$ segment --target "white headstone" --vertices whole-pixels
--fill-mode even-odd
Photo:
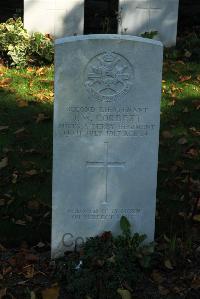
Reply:
[[[171,46],[176,44],[177,26],[178,18],[178,14],[179,0],[120,0],[120,9],[121,21],[119,25],[119,33],[124,33],[134,35],[138,35],[145,32],[158,31],[158,35],[157,38],[163,42],[167,46]]]
[[[126,216],[132,224],[135,231],[147,234],[149,241],[154,239],[154,229],[157,173],[157,163],[159,136],[160,102],[162,67],[162,46],[161,42],[131,36],[109,35],[90,35],[64,38],[56,41],[55,74],[54,138],[53,171],[53,212],[52,235],[52,253],[54,257],[62,255],[64,251],[73,249],[74,245],[83,241],[88,237],[96,235],[105,231],[111,231],[115,234],[120,233],[119,222],[122,215]]]
[[[58,37],[62,37],[68,35],[83,34],[84,14],[84,0],[24,0],[24,25],[26,29],[30,32],[36,32],[49,33]]]

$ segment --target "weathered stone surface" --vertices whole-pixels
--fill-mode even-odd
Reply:
[[[120,8],[121,22],[119,25],[119,32],[134,35],[138,35],[144,32],[158,31],[158,35],[157,38],[163,42],[166,46],[170,46],[176,44],[177,27],[178,17],[178,12],[179,0],[120,0]]]
[[[24,26],[31,32],[38,31],[44,33],[49,33],[54,35],[57,37],[62,37],[66,35],[83,34],[84,10],[84,0],[37,0],[24,0]]]
[[[76,242],[82,242],[86,238],[110,230],[115,234],[119,233],[119,220],[122,215],[127,216],[135,231],[147,234],[149,241],[154,239],[154,227],[156,192],[158,143],[159,131],[162,55],[162,46],[160,42],[130,36],[110,35],[92,35],[58,39],[56,45],[54,127],[53,182],[53,212],[52,235],[52,256],[62,255],[64,251],[72,249]]]

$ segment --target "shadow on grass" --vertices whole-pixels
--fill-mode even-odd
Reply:
[[[157,236],[165,234],[171,237],[176,236],[186,237],[193,225],[192,217],[195,212],[195,204],[196,200],[199,195],[197,189],[198,177],[200,169],[199,148],[199,133],[200,124],[199,111],[200,97],[187,97],[177,100],[174,106],[170,106],[164,105],[161,117],[160,144],[159,153],[158,181],[157,194],[157,207],[158,213],[156,229],[157,233]]]
[[[24,240],[34,244],[40,241],[49,241],[51,229],[51,201],[52,169],[52,123],[53,105],[48,103],[41,103],[34,101],[28,101],[28,107],[20,107],[16,99],[16,95],[4,90],[0,90],[0,129],[3,125],[9,127],[0,130],[0,160],[7,158],[9,164],[0,170],[0,241],[16,244]],[[161,118],[161,131],[159,157],[158,184],[157,192],[158,204],[158,213],[156,229],[157,236],[165,234],[172,235],[185,234],[185,228],[183,218],[181,215],[190,213],[193,209],[195,193],[187,183],[188,175],[194,180],[198,177],[198,157],[195,153],[198,148],[198,138],[196,130],[199,124],[199,112],[197,109],[197,102],[200,98],[182,98],[173,106],[164,105]],[[170,131],[170,138],[163,138],[162,131]],[[182,145],[179,140],[184,137],[185,140]]]
[[[48,103],[41,103],[34,101],[27,101],[27,107],[20,107],[16,99],[16,95],[2,89],[0,91],[0,127],[9,126],[7,128],[0,130],[0,160],[7,159],[8,164],[4,168],[0,169],[0,238],[1,242],[17,242],[23,240],[29,241],[32,243],[42,240],[50,240],[51,195],[52,157],[52,123],[53,105]]]

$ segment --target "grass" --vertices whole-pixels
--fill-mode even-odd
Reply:
[[[0,67],[0,164],[4,166],[0,170],[0,237],[1,241],[18,242],[24,239],[33,243],[40,240],[50,240],[52,155],[53,75],[53,67],[19,69]],[[166,235],[173,241],[178,236],[185,238],[191,223],[194,231],[199,222],[194,222],[194,217],[197,212],[195,208],[197,193],[199,166],[199,141],[200,71],[200,65],[191,62],[185,63],[181,61],[166,60],[164,64],[162,103],[158,179],[157,197],[158,201],[157,208],[157,236]]]

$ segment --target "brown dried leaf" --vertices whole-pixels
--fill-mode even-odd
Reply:
[[[15,221],[15,224],[25,226],[26,225],[26,221],[22,220],[18,219],[20,220]]]
[[[34,169],[30,170],[25,172],[25,173],[30,176],[33,176],[38,174],[38,171]]]
[[[35,272],[34,265],[30,264],[32,265],[30,265],[23,267],[23,273],[25,277],[25,278],[30,279],[34,277]]]
[[[24,132],[25,130],[25,128],[23,127],[19,129],[14,132],[14,134],[19,134]]]
[[[44,115],[46,114],[40,113],[39,113],[36,120],[36,123],[39,123],[46,120],[49,120],[49,116]]]
[[[183,145],[188,143],[187,139],[184,137],[180,138],[177,142],[178,144]]]
[[[9,85],[12,81],[12,78],[6,78],[1,80],[0,81],[0,87],[5,87]]]
[[[193,77],[190,75],[188,76],[180,76],[179,78],[179,82],[184,82],[189,80]]]
[[[8,126],[0,126],[0,131],[3,131],[8,129],[10,127]]]
[[[29,105],[27,101],[22,100],[18,102],[18,107],[22,108],[27,107],[29,106],[27,105]]]
[[[5,168],[8,164],[8,158],[7,157],[3,158],[0,162],[0,169]]]
[[[40,76],[40,75],[44,75],[45,73],[45,69],[46,68],[42,67],[36,70],[36,74]]]
[[[60,290],[59,286],[55,286],[51,288],[49,288],[47,289],[42,291],[42,299],[58,299]]]

